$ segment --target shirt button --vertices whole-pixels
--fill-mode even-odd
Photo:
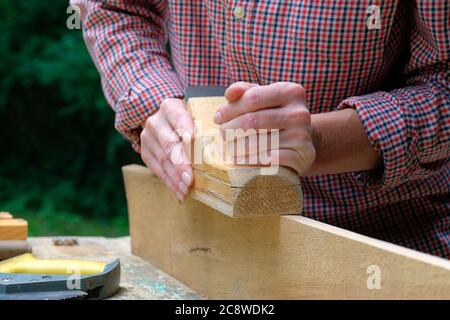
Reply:
[[[245,16],[245,11],[243,7],[239,6],[238,6],[234,8],[233,13],[234,17],[239,20],[243,19]]]

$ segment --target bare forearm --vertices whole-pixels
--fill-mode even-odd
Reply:
[[[355,110],[351,108],[333,112],[312,115],[312,121],[313,139],[316,150],[316,158],[313,164],[305,174],[307,176],[329,174],[335,174],[373,169],[382,165],[382,159],[373,148],[368,139],[362,124]]]

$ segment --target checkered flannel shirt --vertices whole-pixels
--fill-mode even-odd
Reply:
[[[302,84],[307,92],[307,101],[312,114],[352,107],[356,109],[371,143],[383,158],[384,166],[381,170],[302,178],[304,197],[304,215],[324,222],[387,241],[450,259],[450,59],[450,2],[446,0],[349,0],[345,1],[291,0],[72,0],[72,4],[80,6],[85,40],[101,76],[105,95],[116,114],[115,126],[139,152],[140,124],[157,109],[163,99],[170,97],[182,97],[183,89],[189,85],[229,85],[237,81],[267,84],[279,81],[289,81]],[[166,46],[167,38],[171,48],[171,57]]]

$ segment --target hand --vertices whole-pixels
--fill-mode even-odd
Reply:
[[[261,150],[260,145],[256,148],[249,147],[242,154],[236,153],[238,157],[247,157],[251,156],[250,150],[255,150],[259,153],[268,151],[271,162],[289,167],[301,174],[307,171],[314,161],[316,153],[313,141],[313,130],[311,126],[311,115],[306,105],[304,88],[298,84],[287,82],[280,82],[264,86],[257,85],[244,82],[239,82],[230,86],[226,91],[225,96],[230,103],[219,108],[214,118],[215,124],[220,124],[220,128],[226,140],[226,129],[242,129],[246,132],[249,128],[257,130],[264,129],[279,129],[279,144],[275,150],[271,145],[270,150]]]
[[[184,147],[183,142],[189,143],[194,135],[194,125],[192,117],[186,109],[184,102],[180,99],[171,98],[163,101],[160,106],[159,110],[153,115],[148,118],[143,126],[143,130],[141,134],[141,155],[142,159],[149,169],[158,176],[170,189],[176,196],[181,201],[185,199],[193,182],[193,172]]]

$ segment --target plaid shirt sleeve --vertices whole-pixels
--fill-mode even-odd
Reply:
[[[182,97],[182,89],[177,76],[172,68],[166,48],[166,34],[164,26],[168,13],[167,0],[71,0],[71,4],[80,7],[85,42],[101,76],[103,89],[108,103],[114,110],[116,115],[115,126],[132,144],[136,151],[140,152],[140,126],[158,107],[165,98],[176,97]]]
[[[427,177],[437,172],[445,166],[450,155],[450,41],[449,10],[447,1],[417,1],[416,12],[410,35],[410,60],[403,75],[407,86],[393,91],[385,91],[347,98],[340,104],[339,108],[351,107],[355,108],[365,128],[370,141],[376,150],[382,155],[384,163],[384,170],[356,173],[356,178],[365,185],[387,188],[397,186],[407,181]]]

